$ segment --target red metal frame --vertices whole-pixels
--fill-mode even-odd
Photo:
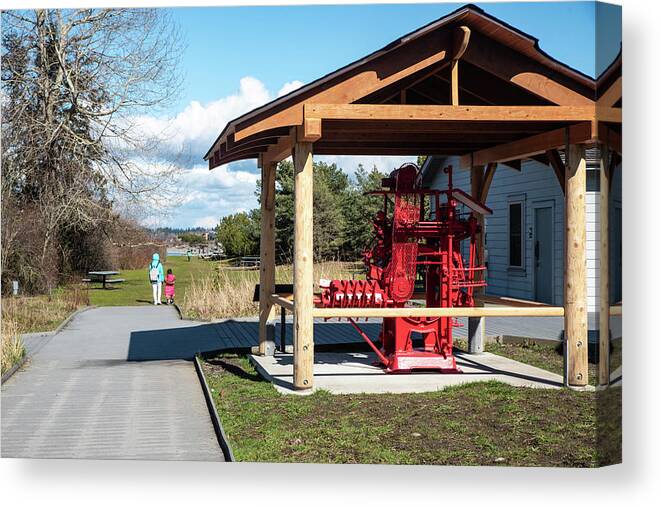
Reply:
[[[418,168],[413,164],[405,164],[382,181],[383,190],[369,193],[383,196],[383,210],[378,212],[374,219],[374,238],[372,246],[364,252],[364,260],[367,270],[366,280],[334,280],[323,283],[320,297],[315,301],[318,306],[330,308],[393,308],[404,307],[413,295],[418,266],[424,266],[426,307],[458,307],[474,305],[473,292],[475,288],[486,286],[485,276],[477,277],[477,272],[484,272],[485,267],[479,264],[476,239],[480,230],[475,214],[491,213],[490,209],[474,200],[460,189],[453,188],[451,166],[444,169],[448,177],[448,190],[432,190],[419,188]],[[452,328],[460,325],[455,319],[447,317],[413,318],[389,317],[384,319],[379,338],[382,346],[379,350],[352,318],[348,320],[374,350],[387,372],[408,372],[418,369],[459,372],[452,351]],[[464,262],[460,249],[461,241],[469,241],[468,263]],[[461,216],[457,207],[460,202],[472,210]],[[414,333],[422,337],[422,347],[413,345]],[[426,211],[426,202],[434,204],[434,211]]]

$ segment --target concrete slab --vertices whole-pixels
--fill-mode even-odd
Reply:
[[[307,394],[319,389],[326,390],[334,394],[377,393],[414,393],[436,391],[451,386],[474,382],[497,380],[514,386],[538,388],[560,388],[563,384],[562,376],[494,354],[488,353],[473,355],[462,353],[457,354],[457,363],[463,372],[458,374],[443,374],[432,372],[419,372],[411,374],[387,374],[379,367],[374,365],[376,357],[373,353],[353,352],[336,353],[332,352],[315,354],[314,375],[314,389],[305,391],[298,391],[293,389],[293,355],[278,353],[274,356],[249,355],[252,363],[263,377],[270,381],[279,392],[287,394]]]

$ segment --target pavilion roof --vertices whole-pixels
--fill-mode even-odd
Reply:
[[[562,129],[572,129],[572,138],[594,137],[593,128],[586,134],[586,125],[593,120],[598,86],[596,80],[551,57],[540,49],[537,39],[488,14],[474,5],[467,5],[403,37],[373,53],[229,122],[204,157],[210,168],[236,160],[259,158],[278,161],[288,156],[296,139],[292,138],[292,127],[299,127],[298,140],[313,142],[315,154],[414,155],[463,155],[465,160],[474,153],[553,132],[558,140]],[[607,78],[602,79],[602,96],[618,76],[617,64],[610,66]],[[605,111],[604,122],[613,120],[612,111]]]

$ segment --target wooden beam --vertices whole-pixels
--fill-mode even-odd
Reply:
[[[227,155],[231,155],[236,152],[248,150],[257,147],[269,147],[278,143],[278,137],[269,137],[267,138],[256,139],[248,142],[238,144],[234,144],[230,147],[229,143],[224,149],[220,151],[220,157],[226,157]]]
[[[460,167],[469,167],[475,165],[486,164],[490,162],[505,162],[511,160],[525,158],[556,148],[565,146],[568,135],[570,143],[577,144],[593,140],[592,124],[588,122],[583,122],[571,126],[567,128],[561,128],[508,143],[481,150],[461,157],[460,162]]]
[[[546,307],[551,306],[546,303],[530,300],[523,299],[504,296],[498,296],[481,294],[474,296],[474,299],[484,303],[501,306],[528,307],[534,306],[535,307]],[[421,295],[424,299],[424,294]]]
[[[517,122],[521,121],[532,122],[578,122],[595,121],[595,107],[585,106],[484,106],[420,105],[380,104],[322,104],[306,103],[304,107],[304,116],[318,118],[325,120],[370,120],[393,121],[401,120],[483,122]],[[605,118],[617,119],[619,110],[612,108],[603,108],[602,112]],[[621,119],[621,110],[619,115]]]
[[[465,95],[469,95],[483,103],[490,105],[496,105],[492,100],[487,99],[471,90],[460,84],[458,89]],[[436,73],[433,77],[443,82],[443,83],[450,84],[450,82],[440,74]]]
[[[420,307],[390,308],[315,308],[313,312],[314,317],[323,318],[345,318],[350,317],[354,318],[375,317],[408,317],[412,318],[421,317],[559,317],[564,315],[564,307],[538,306],[503,306],[426,308]]]
[[[459,60],[453,60],[451,66],[451,103],[454,107],[459,105]]]
[[[258,147],[247,150],[234,152],[231,154],[215,159],[214,162],[213,168],[235,161],[249,159],[255,159],[259,158],[260,154],[264,153],[268,151],[267,147]]]
[[[610,276],[609,253],[609,162],[608,158],[609,152],[607,145],[601,144],[600,149],[600,255],[599,261],[600,265],[599,316],[599,385],[608,385],[610,381],[610,293],[609,280]]]
[[[299,137],[296,141],[303,142],[309,142],[313,143],[322,137],[322,124],[321,119],[317,118],[304,118],[302,128],[297,130]]]
[[[273,306],[269,296],[274,292],[275,280],[275,190],[276,163],[270,162],[262,165],[261,182],[262,187],[261,196],[261,220],[260,243],[260,283],[259,316],[259,353],[264,356],[274,350],[275,344],[269,342],[274,338],[267,333],[268,321],[273,318],[272,312]]]
[[[294,311],[294,365],[293,369],[294,385],[295,389],[310,389],[313,385],[314,345],[313,336],[313,180],[312,142],[297,142],[294,147],[294,190],[295,194],[294,227],[294,298],[295,302]]]
[[[358,101],[354,101],[354,103],[376,104],[382,103],[402,104],[401,99],[401,92],[409,90],[428,79],[445,68],[450,65],[450,62],[444,60],[404,79],[391,84],[390,86],[380,89],[373,93],[362,98]],[[408,93],[406,93],[406,101],[403,103],[408,103]]]
[[[450,73],[451,75],[451,105],[459,105],[459,61],[467,49],[470,38],[471,32],[469,28],[465,26],[461,26],[454,34],[454,55],[452,60]]]
[[[461,133],[465,135],[482,134],[513,134],[524,137],[534,134],[547,132],[549,128],[548,123],[542,123],[533,121],[509,122],[477,121],[473,122],[455,121],[433,121],[399,120],[388,121],[380,120],[363,120],[359,121],[347,120],[323,120],[324,138],[332,132],[387,132],[403,134],[420,133]]]
[[[552,168],[561,187],[563,194],[565,193],[565,165],[560,156],[558,150],[554,148],[555,149],[547,150],[546,153],[550,164]]]
[[[597,105],[605,107],[613,107],[618,101],[622,99],[622,77],[620,76],[597,100]]]
[[[294,302],[291,300],[281,296],[277,294],[273,294],[270,296],[270,300],[273,305],[277,305],[290,311],[294,313],[295,306]]]
[[[490,187],[496,172],[497,167],[497,163],[489,163],[486,168],[479,194],[479,202],[486,203],[487,198]]]
[[[262,154],[262,159],[266,162],[279,162],[291,156],[294,142],[291,135],[280,137],[277,144],[270,147],[266,152]]]
[[[422,72],[426,69],[449,61],[453,58],[455,49],[458,31],[463,31],[460,26],[453,31],[430,33],[420,37],[401,47],[356,66],[344,75],[340,81],[336,80],[318,87],[318,91],[304,99],[305,103],[318,103],[341,104],[352,103],[377,91],[415,74]],[[294,97],[279,111],[257,119],[250,118],[236,125],[235,138],[238,141],[248,136],[267,129],[302,124],[303,114],[303,99]]]
[[[586,252],[586,169],[585,146],[572,144],[567,151],[568,163],[565,179],[565,219],[566,225],[565,229],[564,320],[565,344],[565,383],[569,386],[582,387],[588,385],[588,343],[587,292],[586,273],[587,269]]]
[[[462,58],[466,61],[503,80],[509,82],[553,103],[561,105],[589,105],[595,103],[589,95],[594,92],[586,86],[577,85],[572,79],[524,56],[521,52],[498,43],[486,35],[476,32],[472,34],[470,45]]]

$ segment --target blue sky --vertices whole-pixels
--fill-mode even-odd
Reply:
[[[255,206],[254,189],[257,170],[254,162],[237,163],[209,174],[204,168],[201,157],[228,120],[302,84],[307,83],[386,45],[393,40],[460,7],[460,3],[434,4],[178,8],[170,10],[178,23],[187,45],[182,64],[185,81],[183,92],[164,114],[176,119],[171,149],[186,152],[184,181],[188,194],[181,207],[164,220],[174,226],[210,225],[224,215]],[[613,59],[620,46],[619,8],[601,7],[598,16],[608,22],[608,29],[595,31],[596,4],[590,2],[543,2],[539,3],[495,3],[477,4],[489,13],[539,39],[541,50],[592,77]],[[382,170],[391,169],[400,161],[381,158],[334,157],[335,161],[350,174],[359,162],[369,165],[376,163]],[[600,51],[595,63],[595,42],[598,38]],[[165,123],[166,117],[161,115],[158,120]]]

